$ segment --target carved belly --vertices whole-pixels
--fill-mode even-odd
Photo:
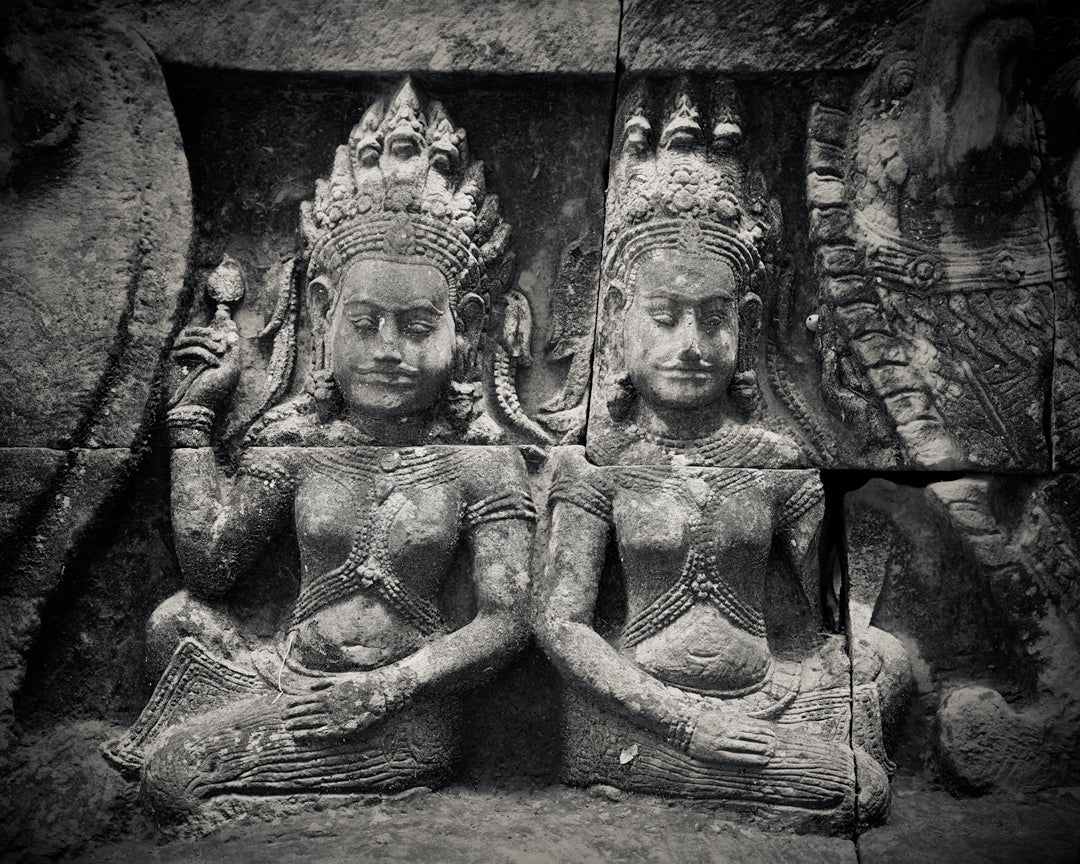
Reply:
[[[722,613],[709,603],[698,603],[660,632],[643,640],[631,650],[631,656],[641,667],[665,682],[694,691],[724,691],[739,690],[760,682],[768,670],[770,656],[766,640],[746,633],[733,625]]]
[[[310,668],[331,671],[377,668],[407,656],[419,648],[425,641],[421,633],[380,598],[359,594],[323,607],[302,622],[297,628],[292,650],[294,657]]]

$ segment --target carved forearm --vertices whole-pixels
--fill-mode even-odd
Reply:
[[[538,637],[550,659],[566,679],[585,689],[634,721],[650,729],[671,743],[685,749],[693,730],[694,721],[700,709],[695,699],[677,688],[665,684],[621,655],[588,625],[550,619],[539,628]]]
[[[548,590],[537,620],[537,637],[548,656],[567,679],[589,691],[635,721],[651,729],[673,743],[685,747],[692,731],[692,721],[698,710],[696,700],[677,688],[666,685],[621,655],[592,628],[592,621],[608,538],[608,528],[603,521],[575,506],[558,504],[553,512],[551,531],[553,541],[547,569]]]
[[[268,486],[252,478],[242,477],[235,487],[228,503],[221,502],[219,487],[219,471],[210,447],[190,448],[173,448],[171,459],[172,491],[172,517],[177,555],[185,578],[186,587],[197,597],[211,599],[224,595],[232,586],[237,576],[247,569],[280,524],[286,490]]]

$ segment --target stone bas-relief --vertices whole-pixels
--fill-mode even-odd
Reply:
[[[690,466],[593,467],[578,449],[560,453],[550,494],[551,536],[538,616],[537,637],[566,680],[563,726],[565,778],[575,785],[601,784],[658,794],[719,799],[736,808],[768,813],[777,823],[837,834],[881,820],[888,809],[891,763],[885,751],[882,719],[899,717],[910,672],[900,643],[873,627],[856,633],[859,662],[852,666],[840,637],[824,635],[818,544],[823,511],[822,490],[817,472],[702,468]],[[607,559],[612,542],[618,556]]]
[[[774,275],[770,255],[776,250],[780,213],[748,156],[752,149],[744,142],[738,91],[729,79],[695,83],[683,77],[672,82],[643,80],[624,96],[617,120],[617,158],[612,169],[605,228],[601,323],[589,424],[588,453],[597,464],[665,463],[675,458],[706,466],[794,466],[807,460],[794,439],[763,426],[764,406],[757,373],[763,290]]]
[[[243,796],[392,791],[447,783],[458,751],[458,695],[504,666],[525,639],[529,547],[535,514],[521,456],[516,449],[422,446],[441,439],[490,440],[497,432],[474,387],[490,289],[483,264],[493,270],[509,236],[493,196],[484,196],[482,165],[468,160],[463,137],[436,102],[424,105],[407,79],[390,98],[371,107],[335,156],[334,171],[301,210],[316,347],[311,391],[260,418],[234,481],[224,479],[209,445],[214,413],[224,407],[240,373],[239,343],[228,305],[241,297],[240,272],[228,259],[209,281],[218,308],[208,327],[189,326],[177,340],[177,361],[190,364],[167,415],[172,441],[172,509],[177,551],[187,587],[155,610],[148,628],[148,667],[161,678],[144,712],[124,737],[107,745],[106,756],[125,771],[141,773],[143,792],[162,826],[202,827],[242,808]],[[230,616],[224,597],[267,542],[292,521],[302,561],[299,596],[275,640],[257,643]],[[442,597],[467,546],[467,588],[455,601]]]
[[[55,853],[144,832],[138,793],[167,831],[199,832],[233,816],[222,850],[265,815],[276,837],[366,851],[452,849],[463,824],[473,861],[492,856],[470,830],[482,818],[485,842],[512,831],[497,797],[523,812],[512,838],[623,838],[647,858],[659,830],[762,854],[757,828],[789,832],[772,847],[799,861],[826,847],[845,859],[877,860],[862,831],[886,818],[897,848],[974,837],[988,843],[1036,809],[1051,821],[1077,772],[1073,479],[912,476],[876,481],[840,500],[870,469],[1061,470],[1075,462],[1075,299],[1042,186],[1076,192],[1051,160],[1076,94],[1049,96],[1015,59],[1031,38],[1024,4],[900,2],[887,10],[843,0],[802,11],[789,4],[627,4],[620,39],[629,81],[656,70],[609,112],[619,5],[561,16],[532,4],[519,13],[545,24],[502,40],[512,3],[477,28],[445,8],[416,20],[393,3],[342,11],[219,8],[200,26],[186,4],[108,4],[140,23],[152,52],[123,30],[82,53],[61,39],[59,55],[104,58],[77,88],[64,70],[41,112],[21,115],[37,61],[5,44],[0,153],[8,221],[9,318],[9,433],[5,450],[3,624],[0,714],[17,743],[0,794],[0,825],[37,818]],[[388,91],[330,163],[330,154],[394,72],[407,67],[433,88],[456,120],[408,84]],[[527,646],[524,599],[530,568],[538,579],[538,646]],[[582,58],[560,22],[606,21]],[[1015,818],[970,831],[952,816],[999,808]],[[614,147],[606,225],[599,196],[610,125]],[[166,597],[149,626],[148,687],[135,687],[147,616]],[[905,711],[906,651],[915,662],[916,708]],[[162,383],[157,359],[175,341],[179,366]],[[1035,103],[1055,114],[1046,147]],[[531,503],[551,501],[535,539]],[[107,501],[129,473],[138,494]],[[724,25],[684,39],[706,15]],[[970,798],[925,795],[940,782]],[[185,331],[172,319],[195,292]],[[411,794],[457,780],[446,795]]]
[[[938,0],[930,5],[915,48],[888,54],[848,105],[840,87],[828,88],[811,110],[807,141],[808,199],[821,306],[814,319],[821,364],[821,394],[829,409],[857,439],[843,459],[848,464],[879,468],[1047,470],[1050,447],[1044,425],[1054,364],[1055,308],[1071,295],[1068,261],[1045,197],[1039,117],[1024,93],[1025,81],[1016,64],[1033,43],[1035,9],[1021,4]],[[1055,420],[1055,436],[1069,438],[1067,411]]]

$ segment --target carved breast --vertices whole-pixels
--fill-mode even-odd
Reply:
[[[761,623],[762,589],[773,532],[773,501],[767,490],[754,484],[725,494],[700,480],[701,488],[673,490],[670,494],[647,495],[624,490],[615,496],[613,512],[627,595],[627,625],[622,632],[623,650],[652,674],[679,687],[706,692],[727,692],[758,683],[767,671],[770,654]]]

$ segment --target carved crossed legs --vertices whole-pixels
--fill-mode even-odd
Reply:
[[[204,828],[245,807],[245,799],[301,794],[384,793],[419,786],[443,786],[450,778],[459,748],[459,701],[451,697],[417,701],[359,732],[303,736],[286,722],[290,700],[275,687],[273,671],[242,641],[225,612],[181,593],[164,602],[150,619],[150,663],[171,644],[173,649],[149,702],[127,734],[105,746],[105,757],[127,773],[141,774],[143,794],[162,827]]]
[[[850,830],[855,823],[870,825],[883,819],[889,804],[888,774],[892,769],[882,741],[882,716],[898,716],[910,677],[902,645],[873,627],[858,643],[854,667],[847,660],[838,636],[802,664],[778,663],[765,690],[774,691],[775,709],[762,712],[763,691],[743,697],[701,697],[703,707],[738,712],[767,719],[776,735],[776,751],[764,766],[750,766],[703,760],[689,755],[684,748],[649,731],[586,692],[572,687],[565,690],[563,732],[565,781],[575,785],[603,784],[653,794],[725,800],[730,805],[791,820],[794,827],[840,832]]]
[[[305,794],[388,793],[419,786],[437,787],[449,782],[459,749],[459,707],[456,700],[420,701],[385,721],[360,733],[313,739],[299,738],[285,726],[282,716],[285,700],[269,693],[240,701],[183,723],[166,733],[146,757],[141,790],[161,826],[210,825],[244,805],[243,798]]]

